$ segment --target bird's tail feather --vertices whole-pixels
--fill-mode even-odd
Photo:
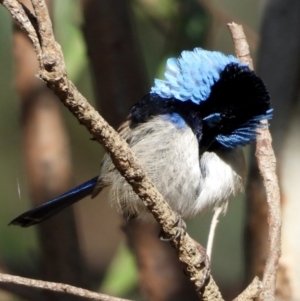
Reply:
[[[59,196],[41,205],[22,214],[10,222],[9,225],[17,225],[23,227],[28,227],[39,223],[55,215],[69,206],[79,201],[85,197],[92,194],[92,192],[97,182],[98,176],[92,179]]]

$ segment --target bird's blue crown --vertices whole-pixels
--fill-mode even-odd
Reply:
[[[209,96],[211,92],[211,88],[220,78],[220,73],[224,70],[225,66],[231,63],[235,63],[245,67],[246,65],[239,62],[234,56],[230,55],[227,56],[220,52],[214,51],[209,51],[199,48],[195,48],[194,51],[183,51],[178,59],[174,58],[169,58],[166,63],[165,80],[155,79],[154,85],[151,89],[151,93],[155,93],[163,98],[176,98],[177,100],[186,101],[190,100],[198,105],[201,101],[205,101]]]

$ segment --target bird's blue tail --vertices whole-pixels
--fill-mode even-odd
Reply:
[[[59,196],[37,207],[22,214],[10,222],[9,225],[17,225],[23,227],[28,227],[34,225],[43,221],[55,215],[69,206],[79,201],[85,197],[92,194],[92,192],[97,182],[98,176],[92,179]]]

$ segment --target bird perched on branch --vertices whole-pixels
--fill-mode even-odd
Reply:
[[[209,207],[225,207],[230,196],[240,191],[243,187],[245,168],[244,156],[241,147],[256,139],[257,129],[262,126],[260,120],[272,118],[269,94],[262,80],[246,65],[240,62],[233,56],[227,56],[219,52],[212,52],[197,48],[192,51],[183,51],[178,59],[172,57],[166,62],[165,80],[156,80],[149,93],[139,102],[131,108],[128,118],[119,128],[119,133],[129,144],[155,185],[174,211],[187,218],[202,212]],[[121,213],[127,218],[137,217],[141,219],[150,219],[151,215],[130,186],[115,168],[109,156],[105,155],[100,166],[100,175],[73,189],[15,218],[10,224],[26,227],[39,223],[51,217],[67,207],[87,196],[98,196],[114,204]]]

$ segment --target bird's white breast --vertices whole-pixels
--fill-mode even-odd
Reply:
[[[123,124],[119,131],[121,135],[129,144],[155,185],[173,209],[185,218],[204,211],[208,207],[215,206],[227,201],[231,194],[238,192],[242,187],[242,183],[244,164],[242,149],[223,151],[219,154],[212,152],[206,152],[200,156],[198,140],[190,127],[184,124],[180,126],[170,121],[167,115],[154,117],[150,120],[131,129],[128,121]],[[103,187],[100,196],[109,200],[126,216],[136,215],[140,218],[147,219],[151,216],[141,201],[133,191],[131,187],[114,167],[109,156],[105,155],[102,162],[98,185],[95,189],[95,193]],[[234,170],[230,167],[234,163]]]

